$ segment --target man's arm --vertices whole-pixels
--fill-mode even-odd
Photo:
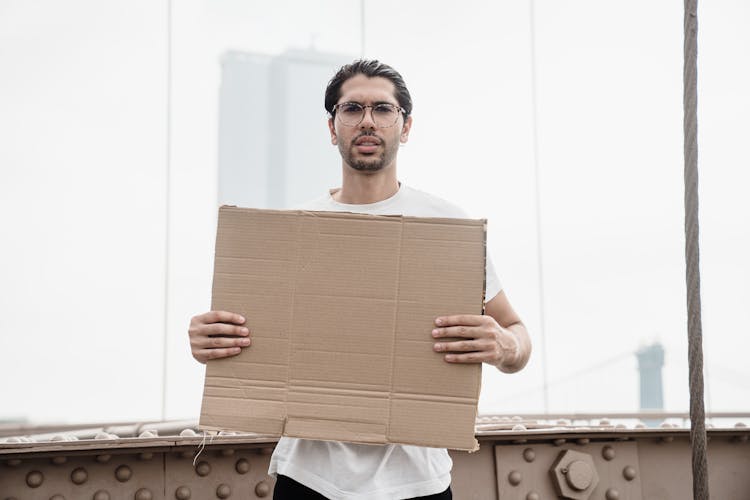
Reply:
[[[505,373],[513,373],[522,369],[528,361],[531,351],[531,342],[526,328],[510,304],[504,292],[501,292],[485,304],[485,315],[465,315],[443,316],[435,319],[436,328],[431,332],[435,339],[450,337],[462,339],[458,340],[436,342],[434,349],[438,352],[450,352],[445,357],[445,361],[453,363],[473,363],[486,362],[495,366]]]

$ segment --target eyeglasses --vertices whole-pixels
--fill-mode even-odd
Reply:
[[[406,111],[402,108],[389,103],[380,103],[373,105],[364,105],[354,102],[346,102],[333,106],[333,111],[343,125],[350,126],[355,126],[361,123],[364,118],[366,108],[370,108],[373,121],[376,126],[380,128],[385,128],[393,126],[397,121],[400,113]]]

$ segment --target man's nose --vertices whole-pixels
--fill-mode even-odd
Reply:
[[[360,124],[360,128],[367,129],[372,129],[377,128],[374,122],[374,118],[372,112],[372,107],[364,107],[364,115]]]

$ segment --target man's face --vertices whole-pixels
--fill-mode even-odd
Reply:
[[[399,144],[407,142],[411,123],[411,116],[404,121],[403,114],[399,113],[398,121],[390,127],[377,127],[373,121],[371,108],[366,108],[365,116],[359,124],[354,126],[346,126],[337,118],[329,119],[328,123],[332,144],[337,145],[345,165],[362,172],[375,172],[388,168],[395,167]],[[395,96],[395,87],[391,81],[382,77],[367,77],[361,73],[343,82],[341,89],[341,96],[336,104],[354,102],[364,105],[372,105],[380,103],[388,103],[398,106],[398,102]]]

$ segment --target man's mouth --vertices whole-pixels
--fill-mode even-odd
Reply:
[[[369,135],[365,135],[357,138],[354,143],[358,151],[362,153],[372,153],[376,151],[381,142],[379,138]]]

